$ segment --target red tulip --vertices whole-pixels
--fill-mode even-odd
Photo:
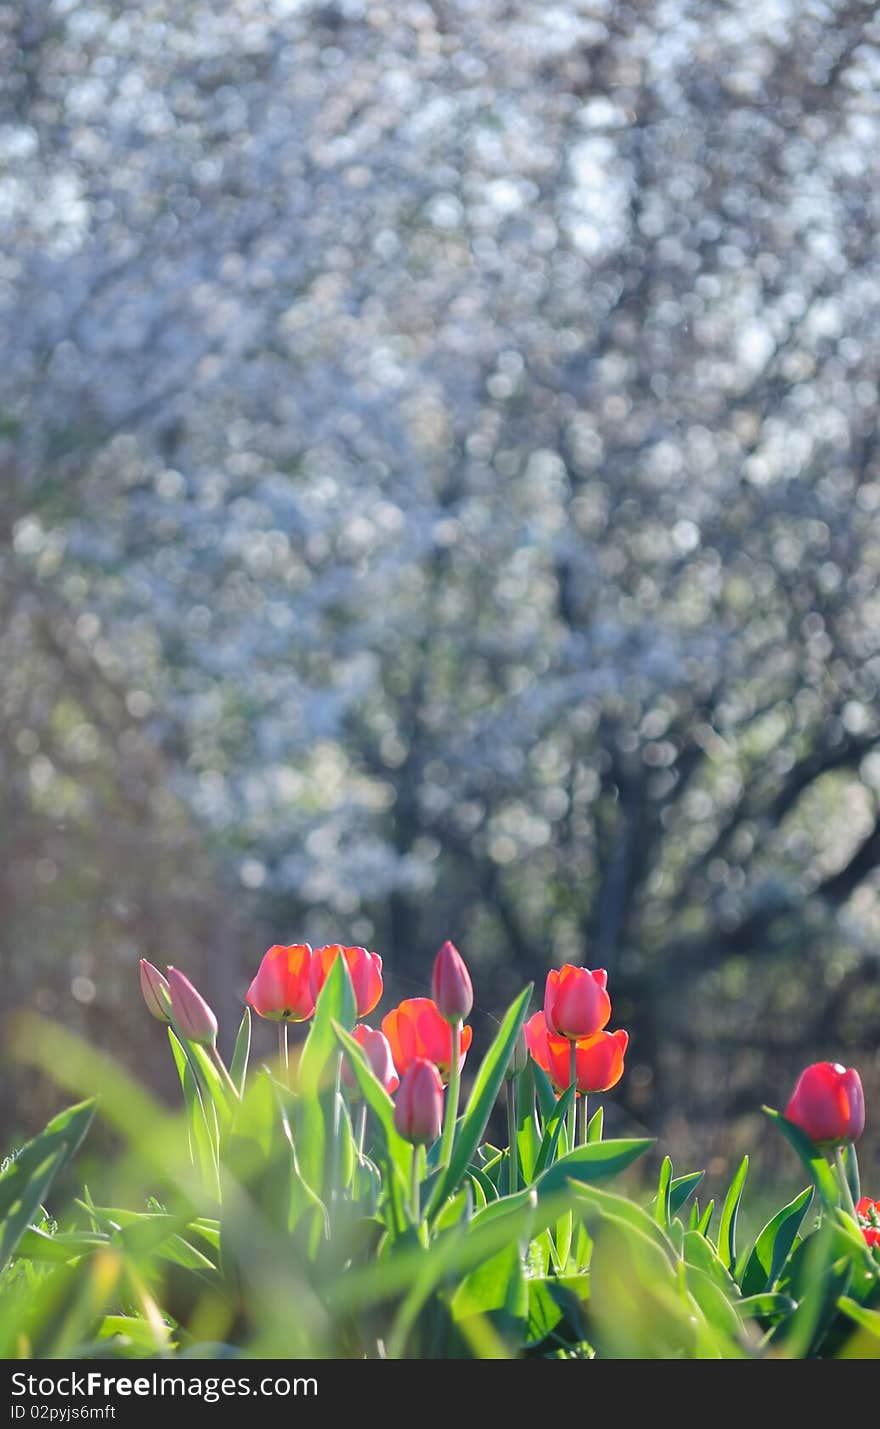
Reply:
[[[246,1000],[258,1015],[269,1020],[288,1022],[302,1022],[313,1015],[315,1003],[310,984],[310,972],[313,955],[309,944],[289,945],[275,945],[267,951],[249,988]]]
[[[612,1033],[602,1031],[589,1038],[575,1042],[577,1092],[584,1094],[609,1091],[620,1080],[624,1069],[624,1057],[629,1041],[628,1033],[621,1029]],[[560,1088],[568,1087],[570,1076],[570,1042],[566,1039],[547,1036],[551,1067],[551,1077]]]
[[[551,1034],[577,1040],[594,1035],[605,1027],[611,1016],[611,1002],[606,990],[607,974],[603,969],[593,971],[567,964],[548,973],[545,990],[544,1011],[548,1030]]]
[[[155,966],[145,959],[141,959],[139,964],[141,991],[148,1010],[156,1019],[165,1023],[169,1022],[168,1010],[170,1003],[169,985],[167,980]]]
[[[802,1129],[812,1141],[820,1145],[838,1145],[856,1140],[862,1133],[866,1121],[863,1089],[858,1072],[835,1063],[822,1062],[809,1066],[801,1073],[785,1112],[786,1118]]]
[[[182,1034],[190,1041],[211,1047],[216,1044],[218,1028],[217,1020],[212,1010],[186,976],[170,965],[167,970],[172,1016]]]
[[[394,1122],[398,1133],[408,1141],[416,1145],[433,1143],[441,1133],[443,1110],[443,1088],[437,1068],[433,1062],[423,1058],[416,1058],[407,1069],[402,1078],[395,1103]]]
[[[855,1208],[857,1217],[868,1247],[880,1246],[880,1201],[875,1201],[863,1196],[857,1203]]]
[[[311,988],[315,1003],[325,982],[331,967],[341,953],[347,963],[355,994],[358,1018],[366,1016],[377,1005],[383,993],[382,960],[380,956],[361,947],[346,947],[336,944],[316,949],[312,957],[311,972]]]
[[[465,1020],[473,1008],[473,989],[471,979],[465,963],[455,946],[448,939],[439,950],[433,967],[432,986],[433,998],[442,1017],[451,1024]]]
[[[361,1047],[374,1074],[388,1094],[393,1094],[399,1086],[399,1078],[396,1073],[389,1043],[383,1032],[374,1029],[365,1023],[360,1023],[354,1029],[353,1038]],[[342,1063],[342,1080],[349,1089],[356,1093],[357,1085],[354,1075],[346,1060]]]
[[[416,1059],[427,1059],[436,1065],[444,1083],[448,1082],[452,1053],[452,1027],[440,1014],[432,999],[421,997],[404,1000],[383,1018],[382,1029],[390,1044],[395,1065],[401,1078]],[[466,1024],[461,1030],[460,1055],[460,1069],[464,1065],[466,1054],[472,1042],[472,1028]]]
[[[575,1043],[577,1091],[581,1093],[604,1092],[616,1085],[623,1073],[624,1057],[629,1039],[627,1032],[621,1029],[613,1033],[603,1031]],[[549,1034],[544,1013],[538,1012],[529,1019],[524,1028],[528,1048],[535,1061],[551,1078],[558,1089],[563,1090],[570,1084],[570,1040]]]

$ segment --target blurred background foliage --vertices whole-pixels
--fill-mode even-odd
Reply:
[[[384,954],[399,996],[422,990],[438,942],[451,935],[473,965],[483,1013],[498,1013],[522,982],[564,959],[609,967],[617,1024],[633,1033],[627,1075],[614,1096],[626,1120],[672,1137],[677,1155],[729,1165],[758,1124],[758,1104],[783,1101],[803,1061],[828,1056],[858,1063],[874,1106],[880,1105],[880,717],[880,451],[878,445],[880,26],[873,4],[844,0],[559,0],[225,0],[0,0],[0,481],[0,752],[2,1004],[59,1017],[161,1084],[166,1059],[135,991],[137,957],[181,964],[214,1000],[229,1029],[259,955],[273,941],[361,941]],[[4,1141],[36,1125],[47,1110],[31,1080],[9,1072],[2,1085]]]

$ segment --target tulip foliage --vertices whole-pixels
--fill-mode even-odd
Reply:
[[[98,1174],[59,1220],[46,1209],[54,1184],[88,1133],[96,1105],[86,1099],[62,1113],[0,1170],[0,1354],[10,1356],[246,1355],[264,1357],[759,1358],[880,1357],[880,1204],[861,1188],[854,1144],[865,1121],[858,1072],[823,1062],[805,1070],[784,1114],[765,1109],[780,1131],[780,1152],[799,1158],[808,1184],[754,1233],[742,1234],[746,1156],[719,1203],[698,1201],[703,1171],[676,1174],[667,1155],[651,1185],[636,1165],[653,1146],[648,1138],[605,1138],[602,1111],[587,1101],[625,1076],[626,1031],[606,1031],[612,1008],[604,972],[566,967],[548,977],[543,1009],[529,1018],[530,986],[507,1009],[478,1067],[468,1066],[473,989],[464,962],[450,944],[440,951],[430,998],[410,999],[382,1017],[382,1031],[360,1021],[382,999],[382,959],[362,948],[271,948],[254,979],[230,1060],[220,1058],[214,1014],[183,973],[142,966],[140,983],[148,1010],[163,1028],[180,1081],[182,1111],[170,1114],[95,1049],[36,1019],[22,1027],[17,1054],[71,1089],[101,1089],[101,1115],[127,1143],[123,1156]],[[257,1065],[250,1052],[252,1013],[279,1024],[278,1059]],[[287,1023],[309,1021],[306,1038],[288,1047]]]

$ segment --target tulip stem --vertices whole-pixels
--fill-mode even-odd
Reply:
[[[358,1133],[358,1146],[359,1156],[363,1159],[364,1153],[365,1138],[367,1119],[367,1105],[364,1101],[360,1108],[359,1114]]]
[[[508,1191],[511,1195],[518,1190],[519,1173],[518,1156],[516,1091],[517,1083],[517,1077],[511,1077],[507,1082],[506,1088],[507,1096],[507,1115],[509,1148],[508,1171]]]
[[[843,1207],[852,1217],[858,1225],[858,1219],[849,1182],[843,1160],[842,1148],[838,1145],[835,1149],[835,1162],[841,1189]]]
[[[460,1088],[460,1067],[461,1019],[457,1019],[451,1026],[451,1055],[449,1080],[446,1098],[445,1118],[438,1165],[441,1169],[448,1166],[451,1159],[455,1127],[458,1115]]]
[[[577,1043],[572,1040],[569,1044],[570,1049],[569,1056],[569,1085],[575,1088],[569,1112],[569,1122],[568,1129],[569,1149],[574,1150],[576,1142],[577,1090],[576,1092],[577,1069],[576,1055],[577,1051]]]
[[[290,1088],[289,1056],[288,1043],[288,1025],[286,1021],[280,1021],[278,1028],[279,1055],[286,1085]]]
[[[236,1101],[240,1099],[239,1092],[235,1085],[225,1064],[215,1044],[211,1049],[212,1058],[226,1085],[228,1090],[232,1092]]]
[[[414,1224],[418,1225],[421,1219],[420,1196],[420,1186],[421,1182],[420,1171],[421,1147],[414,1144],[412,1148],[411,1175],[411,1205]]]
[[[579,1129],[578,1138],[579,1144],[586,1144],[587,1138],[588,1112],[588,1098],[585,1092],[578,1099]]]

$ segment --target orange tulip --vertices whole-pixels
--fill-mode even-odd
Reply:
[[[613,1033],[602,1031],[590,1037],[578,1040],[575,1044],[577,1092],[585,1094],[610,1090],[621,1079],[629,1038],[627,1032],[621,1029]],[[524,1028],[527,1045],[534,1060],[551,1078],[557,1088],[563,1091],[570,1083],[570,1054],[571,1042],[566,1038],[549,1033],[544,1013],[538,1012],[529,1019]]]
[[[417,1058],[427,1059],[436,1065],[444,1083],[448,1082],[452,1052],[452,1027],[441,1015],[432,999],[421,997],[404,1000],[383,1018],[382,1029],[389,1042],[397,1071],[402,1077]],[[466,1024],[461,1030],[461,1051],[459,1067],[463,1067],[472,1039],[472,1028]]]
[[[311,988],[315,1003],[336,958],[342,953],[348,966],[355,994],[358,1018],[364,1017],[377,1005],[383,993],[382,960],[380,956],[361,947],[347,947],[335,944],[316,949],[312,957],[311,972]]]
[[[618,1083],[624,1071],[624,1057],[629,1041],[628,1033],[622,1029],[611,1033],[603,1031],[575,1043],[576,1075],[577,1092],[583,1094],[608,1091]],[[570,1042],[564,1038],[548,1037],[552,1080],[561,1088],[569,1085],[570,1069]]]
[[[312,1016],[315,1006],[310,983],[310,972],[313,954],[309,944],[288,945],[275,945],[267,951],[249,988],[246,1000],[259,1016],[269,1020],[285,1022],[303,1022]]]

